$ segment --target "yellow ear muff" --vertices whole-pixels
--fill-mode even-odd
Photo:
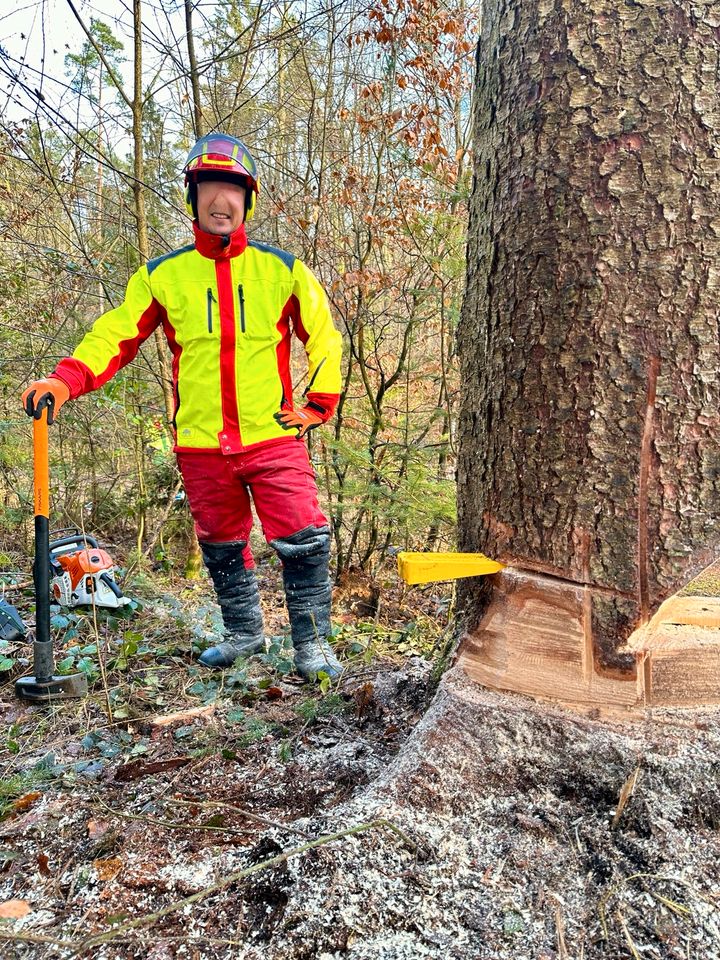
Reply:
[[[250,221],[253,218],[255,210],[257,194],[257,189],[255,190],[250,190],[250,199],[246,208],[245,221],[246,222]]]
[[[193,209],[191,198],[191,186],[187,177],[185,178],[184,193],[184,199],[186,210],[191,219],[195,219],[195,213]]]

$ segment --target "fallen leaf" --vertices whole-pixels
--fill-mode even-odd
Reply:
[[[221,813],[216,813],[206,820],[202,825],[208,827],[223,827],[225,824],[225,816]]]
[[[97,872],[99,880],[104,881],[108,881],[117,876],[123,867],[123,861],[118,857],[94,860],[93,865]]]
[[[13,802],[13,812],[23,812],[29,809],[29,807],[42,797],[43,793],[35,791],[27,794]]]
[[[49,868],[49,859],[46,854],[40,853],[37,858],[38,866],[40,872],[43,876],[48,877],[53,876],[52,872]]]
[[[281,699],[284,695],[282,689],[276,686],[269,686],[266,691],[266,695],[268,699],[273,700]]]
[[[19,919],[28,915],[31,911],[31,907],[27,901],[14,899],[0,903],[0,918],[7,919]]]
[[[183,756],[185,757],[176,757],[165,760],[150,762],[139,760],[130,762],[119,767],[115,772],[114,779],[121,781],[128,781],[133,780],[157,773],[183,766],[191,762],[191,757]]]
[[[357,719],[361,719],[373,700],[374,694],[374,687],[373,683],[368,681],[353,692],[357,708]]]
[[[106,834],[110,826],[107,821],[99,820],[89,820],[87,824],[88,838],[91,840],[98,840]]]
[[[47,824],[48,820],[54,816],[64,808],[64,804],[51,804],[41,809],[31,810],[23,815],[12,818],[7,821],[7,825],[3,822],[3,828],[0,832],[0,838],[7,838],[19,835],[26,836],[29,830],[39,824]]]

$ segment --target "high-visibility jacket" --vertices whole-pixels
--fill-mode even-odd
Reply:
[[[171,349],[175,406],[176,451],[219,449],[228,455],[258,444],[287,439],[288,434],[273,417],[282,408],[293,408],[293,387],[290,368],[291,333],[304,344],[309,366],[306,402],[325,421],[333,414],[340,394],[341,337],[333,325],[326,295],[310,270],[292,255],[267,245],[247,241],[244,225],[227,238],[206,233],[195,224],[195,243],[154,259],[141,267],[130,279],[123,304],[99,317],[70,358],[63,359],[52,373],[67,384],[72,398],[101,386],[136,356],[140,346],[161,324]]]

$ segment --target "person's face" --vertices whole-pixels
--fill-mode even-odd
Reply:
[[[197,184],[197,205],[198,223],[201,229],[211,234],[226,235],[234,232],[244,221],[246,187],[239,183],[210,180],[203,180]]]

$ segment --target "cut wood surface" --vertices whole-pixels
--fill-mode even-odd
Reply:
[[[459,653],[459,663],[471,679],[493,689],[517,692],[580,707],[641,713],[648,706],[694,706],[720,703],[720,597],[675,596],[666,601],[647,625],[633,633],[624,649],[634,658],[635,670],[621,673],[603,667],[592,642],[592,588],[536,574],[509,569],[494,577],[494,596],[477,629],[465,637]]]

